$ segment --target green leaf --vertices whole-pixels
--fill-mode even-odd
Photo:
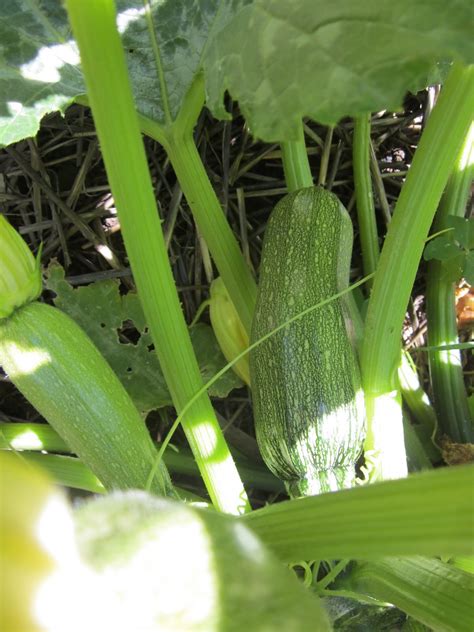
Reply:
[[[448,76],[450,69],[452,63],[447,60],[443,60],[436,63],[434,67],[430,71],[426,80],[422,83],[427,86],[438,84],[443,84]]]
[[[58,110],[63,112],[75,96],[84,92],[81,73],[78,69],[79,57],[76,45],[71,39],[65,12],[61,3],[54,0],[46,0],[40,4],[32,3],[27,0],[13,0],[8,2],[2,2],[0,10],[0,39],[1,43],[0,64],[0,145],[7,145],[26,137],[33,136],[38,129],[41,118],[47,113]]]
[[[52,264],[48,269],[46,287],[56,293],[55,305],[72,317],[86,332],[110,364],[134,401],[140,412],[145,416],[149,411],[168,405],[172,405],[172,401],[162,374],[158,359],[153,349],[151,336],[146,325],[142,309],[137,294],[131,293],[121,296],[119,290],[119,282],[115,280],[102,281],[74,289],[64,278],[64,270],[59,264]],[[208,380],[227,364],[221,352],[211,327],[204,324],[199,324],[189,330],[204,381]],[[242,382],[232,371],[228,371],[210,390],[210,394],[217,397],[225,397],[234,388],[242,386]]]
[[[227,360],[223,356],[211,326],[201,323],[199,323],[190,328],[190,335],[199,365],[204,384],[208,381],[220,370],[227,364]],[[243,382],[232,370],[228,370],[209,390],[210,395],[217,397],[226,397],[232,389],[243,386]]]
[[[454,283],[458,281],[463,275],[463,271],[465,266],[466,258],[466,253],[461,251],[458,248],[458,254],[445,261],[442,261],[441,266],[441,276],[442,280]]]
[[[266,141],[296,140],[301,118],[308,117],[325,124],[334,124],[343,117],[399,106],[406,90],[423,87],[436,62],[448,59],[460,59],[468,62],[474,58],[472,31],[472,3],[468,0],[402,0],[396,3],[391,0],[370,1],[336,0],[332,2],[325,0],[256,0],[252,5],[245,8],[218,34],[205,54],[205,69],[208,106],[218,118],[227,118],[222,98],[226,90],[237,100],[254,135]]]
[[[472,286],[474,286],[474,251],[470,251],[470,252],[466,254],[465,260],[464,264],[463,275],[466,281]]]
[[[0,58],[0,145],[6,145],[36,134],[41,119],[46,113],[65,110],[74,98],[85,93],[77,46],[72,38],[63,4],[57,0],[43,0],[37,3],[26,0],[10,0],[0,4],[0,39],[2,43]],[[210,0],[195,2],[184,0],[150,0],[151,16],[148,21],[142,0],[117,0],[118,23],[126,53],[137,108],[140,113],[163,124],[176,118],[184,98],[201,67],[203,50],[211,33],[218,32],[247,0]]]
[[[427,261],[434,259],[445,261],[458,256],[460,253],[459,247],[455,244],[453,231],[445,233],[429,241],[424,250],[424,259]]]
[[[438,237],[429,241],[425,248],[423,255],[424,260],[427,261],[435,259],[441,262],[441,269],[440,271],[441,279],[447,282],[456,282],[464,275],[467,268],[469,274],[469,261],[470,253],[463,248],[461,248],[458,244],[469,239],[468,231],[465,227],[470,225],[461,218],[452,216],[449,221],[450,227],[454,229],[442,234]],[[461,220],[459,223],[455,220]]]
[[[164,124],[177,117],[183,100],[201,67],[203,51],[211,34],[219,31],[230,19],[236,10],[245,4],[245,0],[210,0],[195,2],[187,0],[151,0],[151,21],[147,23],[143,8],[144,0],[118,0],[116,4],[119,17],[118,23],[129,20],[128,26],[123,32],[122,38],[127,55],[127,62],[138,111],[149,118]],[[158,80],[162,72],[162,81]]]
[[[452,227],[453,229],[454,239],[464,248],[468,250],[474,248],[474,217],[468,218],[451,215],[447,217],[447,227]]]
[[[429,241],[425,248],[423,256],[426,261],[434,259],[438,260],[442,262],[441,271],[441,278],[446,281],[451,282],[457,282],[462,276],[472,285],[474,278],[474,218],[465,218],[451,215],[447,217],[446,226],[452,229]]]
[[[449,559],[448,563],[469,573],[474,575],[474,556],[467,556],[465,557],[460,557]]]

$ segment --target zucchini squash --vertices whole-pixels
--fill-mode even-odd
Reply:
[[[157,453],[144,422],[125,389],[109,365],[83,330],[68,316],[56,308],[37,302],[32,302],[16,310],[10,317],[0,320],[0,364],[18,389],[50,424],[81,459],[98,477],[107,489],[144,488]],[[172,486],[166,469],[162,465],[155,478],[152,489],[159,494],[172,494]]]
[[[250,354],[250,365],[256,436],[263,457],[270,470],[284,481],[290,496],[311,495],[352,486],[355,476],[355,463],[361,451],[365,425],[365,411],[358,363],[354,343],[350,301],[343,296],[313,311],[282,329],[256,347]],[[320,187],[311,187],[289,194],[276,205],[267,225],[263,246],[257,302],[251,332],[252,344],[292,317],[348,287],[352,246],[352,225],[349,215],[336,196]]]
[[[97,609],[106,613],[107,630],[140,630],[152,632],[268,632],[274,631],[297,632],[309,630],[330,632],[332,628],[321,599],[305,587],[241,520],[211,510],[198,508],[169,499],[153,497],[143,492],[131,491],[115,493],[83,504],[74,514],[79,552],[85,565],[93,570],[98,581]]]
[[[68,316],[56,308],[34,301],[41,292],[41,279],[39,257],[35,260],[21,236],[0,215],[0,365],[18,389],[50,424],[81,459],[96,475],[107,489],[144,488],[157,454],[145,424],[127,392],[109,365],[83,330]],[[152,483],[152,490],[159,494],[175,495],[166,467],[162,463]]]

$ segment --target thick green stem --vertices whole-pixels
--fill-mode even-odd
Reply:
[[[398,371],[398,377],[400,381],[400,387],[404,403],[407,407],[413,419],[414,423],[412,427],[422,445],[425,452],[431,461],[435,463],[441,460],[440,452],[434,441],[437,424],[436,414],[426,393],[421,386],[416,367],[410,355],[407,351],[402,351],[401,361]],[[407,426],[410,422],[407,420],[405,426],[405,442],[407,434]]]
[[[370,121],[370,115],[365,115],[355,119],[353,152],[354,180],[356,190],[358,221],[361,243],[364,274],[375,273],[380,255],[375,211],[372,188],[370,162],[371,158]],[[426,394],[422,388],[414,365],[406,351],[402,351],[401,362],[398,370],[401,392],[404,401],[416,421],[423,427],[424,434],[423,439],[429,440],[435,429],[436,419],[434,411]],[[436,459],[436,450],[432,443],[421,442],[428,447],[428,453]],[[405,437],[410,430],[405,423]],[[368,283],[369,290],[373,284],[372,279]],[[430,429],[428,437],[426,431],[428,425]],[[382,189],[384,184],[380,182]]]
[[[241,518],[284,562],[320,559],[374,559],[387,556],[439,555],[460,556],[473,554],[472,532],[473,528],[472,491],[474,480],[474,465],[436,469],[411,475],[405,479],[383,482],[322,495],[277,503],[252,512]]]
[[[474,107],[474,68],[455,65],[451,71],[432,114],[428,121],[394,212],[380,258],[367,313],[366,330],[362,354],[362,371],[368,418],[368,429],[365,447],[367,460],[371,463],[370,479],[404,477],[407,471],[397,369],[400,357],[400,336],[406,309],[427,235],[444,188],[469,127]]]
[[[299,138],[295,141],[289,141],[281,143],[282,158],[286,184],[287,184],[288,192],[292,192],[300,189],[313,186],[313,180],[310,167],[305,142],[303,125],[302,121],[299,131]]]
[[[238,245],[237,241],[223,213],[221,206],[204,167],[193,137],[193,130],[204,102],[204,89],[202,76],[198,76],[191,87],[184,100],[176,121],[166,128],[147,117],[139,115],[139,122],[142,132],[162,144],[168,154],[183,192],[190,207],[201,234],[209,248],[218,270],[249,336],[256,298],[256,283]]]
[[[0,449],[28,451],[43,451],[64,454],[71,454],[71,449],[50,425],[42,423],[18,423],[0,422]],[[276,492],[284,492],[284,484],[267,470],[242,459],[238,464],[239,471],[246,485],[267,491]],[[199,471],[192,455],[189,451],[183,448],[176,452],[171,449],[167,450],[163,458],[166,467],[173,473],[194,476],[199,476]],[[79,460],[74,459],[74,467],[78,467]],[[96,491],[87,487],[79,487],[92,491]],[[84,464],[83,471],[88,471]],[[90,478],[85,477],[86,484]],[[88,477],[94,477],[91,472]],[[101,489],[105,489],[99,482]],[[76,488],[78,485],[69,485]],[[159,443],[156,448],[161,448]]]
[[[39,466],[46,470],[58,484],[74,489],[78,489],[98,494],[105,494],[107,491],[98,478],[93,473],[80,459],[68,456],[51,454],[44,454],[33,452],[22,452],[18,454],[28,463],[31,463]]]
[[[180,411],[203,384],[182,311],[169,263],[135,108],[122,45],[115,23],[116,15],[113,1],[87,2],[68,0],[66,4],[74,35],[78,42],[85,81],[109,180],[117,208],[124,240],[139,294],[164,375],[176,408]],[[204,393],[193,405],[183,419],[183,427],[212,502],[221,510],[237,514],[248,510],[249,506],[242,483],[214,413],[208,396]]]
[[[19,456],[27,462],[40,466],[50,474],[57,484],[73,489],[78,489],[91,492],[97,494],[102,494],[106,493],[106,489],[92,472],[80,459],[68,456],[49,454],[40,454],[33,452],[20,452]],[[176,492],[178,492],[181,499],[185,501],[205,503],[205,500],[190,491],[175,487]]]
[[[470,414],[464,380],[460,350],[453,349],[448,351],[429,351],[430,374],[435,405],[439,420],[439,432],[448,435],[453,442],[474,443],[474,424]],[[428,327],[428,344],[434,346],[459,343],[458,337],[455,302],[454,282],[443,278],[443,265],[441,261],[431,260],[428,267],[426,300]],[[464,217],[474,172],[474,124],[467,137],[442,199],[435,219],[434,232],[446,229],[448,216]]]
[[[188,133],[184,136],[175,132],[166,149],[185,196],[192,210],[199,229],[205,240],[234,305],[247,332],[250,333],[251,324],[256,300],[256,284],[227,221],[206,173],[192,135]]]
[[[142,131],[162,144],[167,152],[187,201],[191,209],[199,230],[207,245],[244,326],[249,336],[255,303],[257,287],[255,281],[226,219],[221,206],[204,167],[192,134],[192,126],[193,116],[188,112],[197,108],[184,107],[177,120],[171,127],[165,130],[159,124],[140,116],[140,124]],[[191,96],[187,100],[191,101]]]
[[[66,442],[49,424],[41,423],[31,423],[27,422],[23,423],[0,422],[0,449],[4,449],[34,451],[43,451],[64,454],[71,454],[71,449]]]
[[[423,444],[415,430],[415,428],[412,424],[410,418],[405,414],[403,418],[404,430],[404,438],[406,449],[406,453],[409,471],[413,472],[431,469],[433,465],[428,456]]]
[[[354,181],[356,196],[358,222],[362,253],[364,274],[368,275],[376,270],[380,252],[379,247],[370,169],[370,141],[371,119],[370,113],[354,119],[353,159]],[[372,288],[372,279],[368,284],[368,289]]]
[[[420,383],[415,365],[410,355],[407,351],[403,351],[400,365],[398,369],[398,377],[404,401],[408,407],[415,420],[423,429],[423,436],[433,436],[435,432],[437,422],[435,412],[427,395]]]

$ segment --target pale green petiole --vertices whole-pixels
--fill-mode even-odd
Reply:
[[[407,472],[402,419],[401,402],[397,372],[400,356],[400,335],[407,305],[427,235],[443,190],[470,125],[474,106],[474,68],[454,65],[424,131],[394,213],[381,254],[368,309],[361,363],[368,418],[368,431],[365,445],[366,459],[372,466],[369,474],[371,480],[404,477]]]
[[[142,304],[164,375],[175,405],[179,412],[203,384],[179,301],[168,258],[136,113],[122,45],[116,26],[116,15],[113,1],[87,2],[68,0],[66,4],[74,35],[79,45],[83,72],[108,176],[118,212],[125,244]],[[229,513],[241,513],[248,510],[249,506],[243,486],[207,395],[203,394],[187,412],[183,420],[183,427],[210,496],[216,507]]]

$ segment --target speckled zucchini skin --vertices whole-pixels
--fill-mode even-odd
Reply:
[[[365,427],[365,413],[358,363],[354,347],[347,299],[340,298],[312,312],[275,334],[250,353],[250,364],[256,436],[263,457],[270,470],[284,481],[291,496],[310,495],[348,487],[353,483],[355,463],[361,451]],[[251,343],[256,341],[282,323],[309,307],[339,292],[348,286],[353,235],[350,217],[336,196],[319,187],[310,187],[288,195],[277,204],[269,220],[264,238],[257,303],[252,326]]]

